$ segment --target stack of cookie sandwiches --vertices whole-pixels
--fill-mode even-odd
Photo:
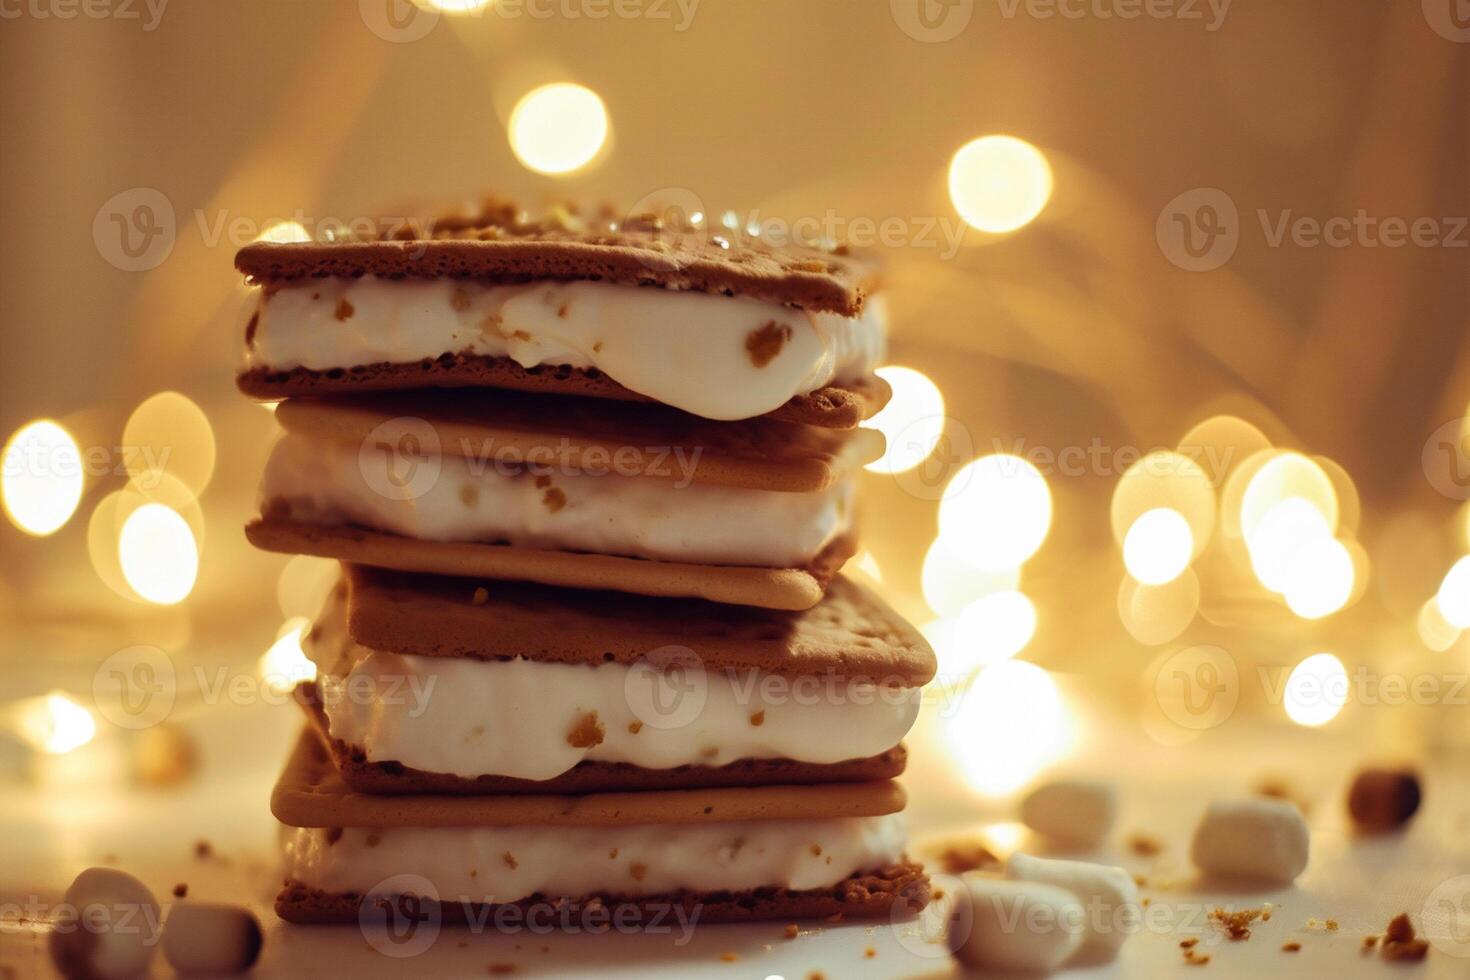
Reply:
[[[250,539],[265,550],[340,559],[343,575],[303,643],[318,675],[297,693],[309,721],[272,801],[287,829],[286,882],[276,908],[293,923],[355,921],[369,909],[414,904],[452,922],[542,912],[582,925],[815,917],[886,917],[920,909],[929,896],[923,870],[906,857],[902,744],[936,664],[924,639],[877,597],[838,571],[855,550],[855,476],[884,450],[881,434],[859,427],[889,396],[873,369],[884,354],[884,311],[873,267],[838,250],[753,246],[648,218],[583,220],[562,207],[542,220],[496,202],[407,231],[312,243],[253,243],[236,260],[253,285],[240,389],[277,406],[283,434],[269,459]]]

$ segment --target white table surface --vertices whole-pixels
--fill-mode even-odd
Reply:
[[[1442,883],[1470,873],[1470,769],[1448,762],[1427,769],[1427,801],[1406,833],[1366,840],[1348,834],[1340,798],[1354,763],[1372,748],[1373,733],[1328,734],[1261,721],[1228,740],[1167,750],[1105,718],[1092,717],[1069,766],[1116,777],[1121,789],[1121,817],[1109,847],[1092,856],[1145,876],[1151,926],[1129,940],[1116,962],[1066,971],[1063,976],[1147,978],[1194,974],[1183,964],[1178,942],[1195,934],[1212,958],[1206,977],[1450,978],[1470,976],[1470,946],[1433,948],[1423,964],[1395,965],[1359,951],[1362,935],[1381,932],[1391,915],[1408,910],[1418,923],[1427,898]],[[69,783],[64,766],[37,779],[18,777],[14,758],[0,788],[0,902],[8,903],[0,936],[0,975],[52,977],[43,923],[17,921],[17,904],[57,901],[76,872],[106,859],[139,876],[166,902],[175,882],[188,882],[190,899],[240,902],[255,910],[267,932],[256,976],[486,976],[491,963],[514,963],[520,976],[802,978],[819,969],[829,978],[944,976],[958,973],[939,946],[925,939],[925,919],[895,925],[813,925],[792,941],[783,936],[784,923],[700,927],[686,944],[673,935],[479,935],[446,929],[429,951],[406,961],[382,956],[352,927],[293,927],[275,920],[270,904],[280,878],[275,855],[278,830],[267,809],[268,790],[297,730],[291,707],[259,705],[215,705],[189,721],[202,760],[198,777],[177,790],[139,790],[121,778],[100,782],[92,775],[110,764],[92,759],[85,779]],[[1192,826],[1209,797],[1238,794],[1263,773],[1283,773],[1311,803],[1312,864],[1295,886],[1270,892],[1204,889],[1193,881],[1184,853]],[[1009,820],[1014,800],[985,800],[963,790],[938,743],[933,723],[922,720],[910,741],[911,825],[920,844],[961,828],[985,834],[998,852],[1044,849]],[[1246,942],[1228,943],[1203,917],[1214,905],[1255,906],[1274,902],[1273,917]],[[1134,857],[1121,843],[1131,831],[1146,831],[1167,845],[1157,858]],[[1337,933],[1307,930],[1309,918],[1338,920]],[[196,858],[194,841],[209,839],[216,856]],[[1292,957],[1279,949],[1289,939],[1304,947]],[[102,739],[78,752],[107,752]],[[172,973],[159,956],[154,975]],[[1470,940],[1470,910],[1460,918]]]

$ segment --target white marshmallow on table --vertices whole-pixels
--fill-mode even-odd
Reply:
[[[1251,878],[1283,883],[1290,883],[1307,867],[1310,849],[1310,834],[1300,811],[1294,804],[1272,799],[1254,798],[1248,800],[1216,802],[1210,805],[1196,831],[1192,842],[1192,860],[1202,871],[1226,877]]]
[[[1088,862],[1039,858],[1016,852],[1006,863],[1006,877],[1012,880],[1038,882],[1059,887],[1071,892],[1081,905],[1084,925],[1082,952],[1091,957],[1112,957],[1130,935],[1140,929],[1141,911],[1137,886],[1133,878],[1122,868]]]
[[[94,867],[83,871],[67,890],[61,907],[54,918],[48,947],[57,968],[64,976],[119,980],[147,973],[157,945],[160,918],[159,907],[150,890],[133,876],[112,868]]]
[[[1020,804],[1021,821],[1034,831],[1059,842],[1090,848],[1098,845],[1110,832],[1116,815],[1116,791],[1111,784],[1096,780],[1064,779],[1046,783],[1029,794]]]
[[[244,908],[230,905],[187,902],[173,905],[164,927],[163,946],[166,959],[179,973],[234,974],[248,970],[258,957],[262,944],[262,930],[256,917]]]
[[[972,874],[964,876],[950,920],[950,947],[958,961],[972,967],[1050,973],[1070,959],[1082,945],[1084,913],[1076,896],[1066,889],[1038,882],[1006,880]]]

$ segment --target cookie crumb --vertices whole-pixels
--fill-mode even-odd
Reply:
[[[196,858],[203,859],[207,859],[213,856],[213,848],[210,842],[205,839],[198,839],[194,845],[194,853]]]
[[[1339,928],[1339,924],[1336,920],[1328,918],[1325,923],[1325,926],[1328,931],[1337,931]]]
[[[628,724],[627,729],[630,734],[638,734],[641,730],[643,726],[643,721],[636,720]]]
[[[172,888],[172,893],[175,897],[182,898],[186,897],[188,893],[188,887],[187,883],[178,883]]]
[[[477,486],[471,483],[466,483],[461,485],[459,492],[459,497],[463,505],[467,508],[472,508],[476,506],[479,496],[479,490]]]
[[[1199,941],[1198,938],[1191,937],[1184,940],[1180,941],[1179,946],[1183,949],[1191,949],[1197,945]]]
[[[1163,851],[1163,845],[1156,837],[1143,833],[1133,833],[1128,839],[1127,844],[1131,852],[1140,856],[1155,856]]]
[[[1378,944],[1379,937],[1375,935],[1368,935],[1363,937],[1361,946],[1363,951],[1370,951]]]
[[[798,937],[799,933],[799,927],[795,924],[788,924],[784,930],[784,936],[788,939],[793,939]]]
[[[566,740],[569,745],[576,748],[590,748],[601,744],[605,735],[605,728],[599,719],[596,711],[590,711],[581,716],[566,736]]]
[[[1286,942],[1281,948],[1283,952],[1295,953],[1301,951],[1301,943],[1292,941],[1294,942]]]
[[[486,603],[489,597],[488,590],[483,587],[477,587],[472,596],[472,604],[477,605],[482,605]]]
[[[1411,921],[1406,913],[1400,913],[1391,920],[1384,935],[1380,953],[1384,959],[1396,962],[1421,961],[1427,955],[1428,945],[1424,940],[1418,939]]]
[[[870,946],[866,948],[864,954],[865,958],[871,959],[876,957],[877,953],[876,949]]]
[[[609,855],[609,859],[616,859],[619,852],[618,848],[615,847],[610,850]]]
[[[761,709],[750,715],[749,720],[750,724],[755,727],[759,727],[763,725],[765,718],[765,710]]]
[[[987,848],[978,842],[969,842],[961,841],[949,845],[937,857],[945,873],[955,875],[993,865],[999,864],[998,858]]]
[[[354,315],[355,309],[347,299],[343,298],[338,301],[334,312],[335,318],[339,321],[345,321]]]
[[[738,956],[733,952],[725,952],[720,955],[719,959],[723,962],[735,962],[738,960]]]
[[[810,850],[813,856],[821,856],[822,852],[820,844],[814,843],[810,845]]]
[[[1201,954],[1197,953],[1192,949],[1187,949],[1184,954],[1184,962],[1189,965],[1198,966],[1208,965],[1212,957],[1208,954]]]
[[[565,492],[560,487],[551,487],[546,490],[543,496],[543,503],[551,514],[557,513],[566,506],[567,500]]]
[[[1221,926],[1232,941],[1244,941],[1251,937],[1251,924],[1263,915],[1264,909],[1245,909],[1228,911],[1222,907],[1216,907],[1210,914],[1209,918]]]
[[[510,870],[516,870],[518,867],[518,862],[511,851],[505,851],[502,856],[502,860]]]
[[[630,865],[630,873],[634,880],[639,881],[644,880],[647,870],[647,866],[642,863],[635,862]]]

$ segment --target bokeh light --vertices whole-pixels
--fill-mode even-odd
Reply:
[[[990,135],[973,140],[961,147],[951,160],[948,175],[949,194],[954,208],[965,222],[978,230],[993,233],[1005,233],[1021,228],[1036,218],[1049,200],[1053,186],[1052,170],[1044,155],[1033,144],[1009,135]]]
[[[1332,537],[1331,528],[1327,520],[1313,503],[1301,497],[1290,497],[1275,504],[1262,517],[1248,534],[1247,541],[1252,567],[1259,581],[1273,592],[1284,593],[1291,580],[1294,566],[1304,551]]]
[[[216,446],[212,428],[203,411],[188,397],[176,391],[165,391],[152,396],[140,404],[128,419],[123,432],[124,461],[131,479],[137,486],[147,488],[160,472],[172,474],[196,496],[204,490],[212,476],[216,460]]]
[[[187,597],[192,590],[198,574],[199,558],[195,537],[187,521],[170,507],[159,503],[146,503],[131,512],[123,522],[118,541],[118,555],[122,573],[128,585],[143,599],[161,605],[175,604]]]
[[[15,432],[5,446],[0,474],[0,499],[9,518],[22,531],[35,536],[47,536],[65,525],[75,511],[82,497],[84,470],[80,450],[71,435],[58,423],[49,419],[40,419],[27,424]]]
[[[948,750],[968,785],[985,796],[1002,796],[1018,790],[1068,750],[1072,740],[1071,724],[1054,681],[1044,669],[1023,660],[1008,660],[981,670],[952,716],[946,721],[945,734]]]
[[[964,671],[977,666],[988,666],[1009,659],[1023,650],[1033,638],[1037,625],[1037,613],[1031,600],[1019,591],[1008,590],[993,593],[971,602],[956,619],[955,642],[963,652],[959,669]]]
[[[1249,542],[1257,528],[1279,503],[1291,499],[1305,501],[1317,510],[1325,523],[1329,535],[1334,533],[1338,527],[1340,512],[1337,494],[1331,479],[1317,462],[1299,453],[1281,452],[1270,457],[1251,474],[1240,501],[1240,527],[1243,535]]]
[[[882,457],[866,465],[868,471],[887,474],[903,472],[916,467],[929,456],[943,435],[945,420],[945,403],[939,388],[922,372],[904,366],[885,366],[877,369],[876,373],[890,384],[893,392],[892,398],[884,408],[864,424],[883,433],[887,442],[886,451]]]
[[[1189,457],[1173,451],[1155,451],[1143,456],[1126,469],[1114,490],[1110,508],[1110,521],[1115,540],[1122,546],[1143,514],[1160,509],[1172,510],[1183,520],[1189,530],[1190,558],[1198,554],[1210,539],[1216,524],[1216,497],[1211,479],[1197,462]],[[1151,536],[1139,540],[1158,548],[1161,534],[1167,534],[1171,543],[1177,546],[1180,530],[1168,518],[1160,516],[1151,519],[1144,529]]]
[[[988,570],[975,567],[965,552],[942,536],[932,542],[924,558],[921,574],[922,591],[926,602],[933,611],[942,616],[956,616],[967,606],[980,597],[999,591],[1015,589],[1020,585],[1020,569],[1016,566],[995,570]]]
[[[1125,628],[1137,642],[1147,645],[1159,645],[1175,639],[1191,624],[1199,610],[1201,594],[1199,578],[1192,570],[1186,569],[1184,573],[1162,585],[1156,586],[1146,585],[1126,575],[1118,589],[1118,614]]]
[[[1189,524],[1179,512],[1171,508],[1164,507],[1146,511],[1135,520],[1125,536],[1123,546],[1123,555],[1125,566],[1132,577],[1145,585],[1158,586],[1174,580],[1188,567],[1194,548],[1194,540]]]
[[[258,666],[259,677],[269,690],[278,695],[286,695],[300,683],[313,680],[316,676],[316,666],[306,655],[302,648],[302,640],[310,626],[310,621],[303,615],[286,620],[276,640],[261,657]]]
[[[1337,539],[1324,536],[1308,542],[1286,567],[1281,592],[1288,606],[1296,615],[1305,619],[1318,619],[1336,612],[1344,607],[1353,595],[1355,579],[1354,559],[1345,545]]]
[[[582,168],[594,159],[602,148],[608,136],[609,122],[604,104],[598,95],[586,87],[568,82],[558,82],[538,87],[522,97],[512,110],[508,125],[508,135],[513,152],[526,167],[540,173],[554,175],[567,174]]]
[[[17,732],[21,739],[36,749],[51,754],[63,754],[85,745],[96,736],[96,723],[92,714],[86,707],[58,690],[17,703],[13,714]]]
[[[307,242],[311,241],[311,235],[301,223],[291,220],[284,220],[275,222],[267,226],[255,240],[280,244]]]
[[[1284,708],[1289,718],[1300,725],[1314,727],[1326,724],[1339,714],[1348,699],[1348,677],[1346,669],[1341,660],[1331,653],[1322,652],[1307,657],[1292,670],[1284,691]]]
[[[1045,478],[1033,464],[1015,455],[991,454],[972,461],[957,471],[946,486],[939,507],[940,532],[953,549],[962,550],[969,565],[983,571],[999,571],[1020,566],[1038,550],[1050,529],[1053,501]]]
[[[1438,608],[1445,621],[1457,629],[1464,629],[1470,626],[1470,556],[1464,556],[1454,563],[1445,576],[1438,591],[1436,598]]]
[[[1436,652],[1443,652],[1453,646],[1459,639],[1463,631],[1446,620],[1440,610],[1437,598],[1431,598],[1422,605],[1416,623],[1418,633],[1425,646]]]
[[[1179,453],[1195,461],[1207,475],[1215,488],[1220,488],[1232,470],[1256,453],[1271,447],[1270,440],[1258,427],[1234,415],[1215,415],[1194,426],[1181,439],[1177,448]]]

